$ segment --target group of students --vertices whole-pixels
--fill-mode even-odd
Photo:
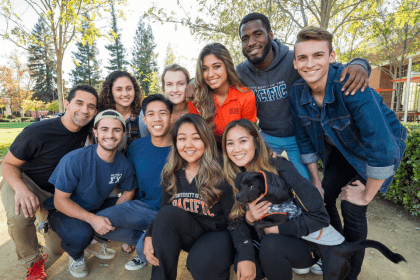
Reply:
[[[347,68],[334,63],[335,53],[332,48],[332,35],[322,28],[308,27],[300,31],[293,52],[273,37],[269,21],[263,14],[252,13],[244,17],[239,26],[243,54],[248,59],[235,68],[228,50],[220,43],[206,45],[198,57],[195,78],[191,81],[188,71],[180,65],[169,65],[162,74],[163,95],[157,94],[142,98],[141,88],[132,75],[124,71],[110,73],[102,85],[100,95],[90,86],[77,86],[71,90],[65,103],[66,112],[62,117],[33,124],[25,129],[15,140],[1,167],[4,178],[1,195],[7,213],[9,232],[15,243],[19,261],[28,267],[27,279],[45,279],[44,262],[38,243],[34,221],[35,213],[40,206],[49,211],[48,220],[50,229],[45,235],[46,245],[54,254],[63,249],[69,254],[69,272],[78,279],[88,275],[88,267],[84,258],[85,249],[101,259],[112,259],[116,252],[106,246],[107,240],[124,242],[123,249],[129,251],[135,248],[137,256],[124,266],[129,270],[141,269],[148,263],[153,265],[151,279],[176,279],[179,254],[181,250],[188,251],[187,267],[194,279],[229,279],[230,268],[233,263],[238,279],[292,279],[292,272],[322,274],[322,263],[302,238],[331,224],[348,241],[367,239],[366,209],[368,204],[379,190],[386,192],[405,151],[406,130],[376,92],[366,86],[370,66],[365,60],[355,59]],[[306,206],[301,215],[281,225],[264,229],[266,234],[260,241],[253,225],[269,211],[272,204],[256,200],[246,206],[236,201],[235,181],[237,173],[264,171],[276,176],[297,193]],[[346,279],[358,279],[365,252],[352,255],[350,262],[351,270]],[[325,164],[324,179],[320,182],[317,165],[320,158]],[[338,195],[342,201],[343,228],[335,204]],[[243,217],[244,221],[234,228],[227,225]],[[280,156],[285,150],[288,159]]]

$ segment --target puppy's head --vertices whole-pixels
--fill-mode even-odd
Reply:
[[[236,196],[236,200],[241,203],[249,203],[253,201],[259,197],[265,190],[265,180],[263,174],[255,172],[244,172],[238,174],[236,178],[235,187],[239,190]]]

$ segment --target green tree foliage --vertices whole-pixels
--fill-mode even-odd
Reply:
[[[166,50],[166,56],[164,61],[164,65],[165,67],[172,64],[176,63],[176,58],[174,52],[170,43],[169,43]]]
[[[241,51],[241,45],[238,30],[241,19],[249,13],[254,12],[264,13],[269,19],[275,37],[287,45],[293,45],[296,33],[302,28],[309,25],[315,25],[327,28],[334,33],[343,32],[351,22],[368,19],[376,6],[377,0],[287,0],[283,1],[261,0],[248,1],[232,0],[215,0],[211,1],[197,0],[198,13],[206,17],[195,17],[191,15],[197,13],[195,8],[193,13],[189,12],[186,6],[180,1],[176,1],[182,13],[177,13],[155,5],[147,11],[146,15],[157,21],[179,24],[188,27],[193,35],[197,35],[201,40],[210,42],[214,41],[222,43],[228,47],[235,63],[245,60]]]
[[[406,64],[405,60],[409,55],[414,54],[420,49],[420,22],[415,22],[415,15],[420,9],[420,0],[392,0],[382,4],[377,8],[377,12],[371,20],[364,22],[359,22],[357,26],[353,26],[352,29],[359,38],[360,44],[356,46],[353,50],[345,52],[342,55],[350,59],[355,56],[364,57],[368,59],[371,64],[381,68],[381,70],[394,79],[402,78],[404,76],[403,71],[403,65]],[[401,105],[403,90],[402,83],[395,84],[397,101],[396,106],[397,111],[401,109]]]
[[[103,17],[103,11],[107,11],[110,2],[121,5],[126,3],[126,0],[39,0],[35,1],[31,0],[22,0],[19,4],[19,9],[24,10],[28,9],[39,15],[46,27],[50,32],[48,36],[54,47],[53,52],[50,57],[54,57],[54,64],[57,75],[57,88],[60,112],[63,112],[64,108],[63,104],[64,98],[63,61],[65,53],[69,45],[72,44],[77,32],[81,31],[83,23],[88,20],[82,15],[89,13],[92,19],[92,24],[89,25],[89,29],[84,31],[83,39],[90,43],[96,38],[103,35],[93,22]],[[11,0],[4,0],[0,6],[4,21],[0,23],[0,36],[29,51],[28,44],[44,44],[37,37],[32,35],[24,24],[24,20],[15,12]],[[113,13],[119,17],[124,17],[120,10]]]
[[[106,46],[106,48],[109,52],[111,57],[108,61],[109,66],[104,67],[111,71],[122,70],[126,70],[126,67],[128,64],[127,60],[125,59],[126,51],[123,45],[122,46],[120,31],[117,26],[117,18],[114,6],[116,5],[112,0],[110,4],[111,8],[111,14],[112,20],[111,27],[111,31],[110,33],[113,38],[113,42]]]
[[[35,84],[33,90],[34,93],[32,98],[44,101],[45,102],[49,102],[57,98],[56,86],[56,72],[54,66],[54,59],[50,56],[53,52],[53,46],[50,40],[51,36],[50,31],[46,26],[44,21],[40,18],[34,28],[31,35],[40,43],[30,43],[28,47],[29,48],[28,55],[28,67],[31,77],[35,80]]]
[[[390,187],[386,194],[382,194],[385,198],[394,202],[402,204],[404,207],[414,215],[418,216],[420,213],[420,125],[411,125],[405,124],[408,130],[407,147],[403,158]]]
[[[82,41],[76,43],[77,51],[73,53],[73,60],[75,65],[75,69],[71,71],[71,79],[73,87],[80,84],[87,84],[96,87],[100,84],[101,78],[101,74],[100,63],[97,59],[99,52],[96,46],[96,40],[94,40],[90,43],[82,40]],[[88,29],[91,23],[87,21],[83,25],[83,30]],[[88,19],[90,17],[86,15]]]
[[[152,73],[158,71],[156,57],[157,59],[157,54],[153,53],[156,46],[154,39],[153,33],[149,24],[146,29],[146,27],[142,19],[139,19],[138,25],[134,39],[134,47],[132,51],[132,66],[134,75],[140,83],[142,88],[146,95],[149,94],[151,82],[150,78]]]
[[[148,78],[150,81],[150,85],[148,95],[160,93],[162,93],[161,76],[157,73],[159,72],[155,71],[150,73]]]

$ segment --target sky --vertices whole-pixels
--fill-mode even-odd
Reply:
[[[163,24],[146,20],[151,26],[156,44],[155,53],[158,53],[158,65],[160,74],[163,70],[164,61],[166,54],[166,50],[169,43],[174,51],[178,63],[187,68],[191,75],[195,76],[195,61],[198,56],[201,49],[205,46],[206,42],[201,42],[193,35],[191,35],[189,29],[185,27],[168,23]],[[126,20],[118,19],[118,27],[121,31],[121,35],[122,43],[126,49],[129,62],[131,59],[131,51],[134,45],[134,37],[138,22],[143,13],[149,9],[154,3],[159,7],[164,7],[169,11],[174,11],[182,15],[182,10],[178,7],[176,0],[128,0],[128,6],[117,7],[125,13]],[[22,0],[12,0],[14,5],[17,9],[18,13],[21,17],[26,28],[32,30],[38,20],[38,16],[29,8],[24,7],[25,5]],[[23,53],[22,60],[26,59],[27,52],[18,48],[11,42],[0,38],[0,65],[6,65],[6,58],[13,50],[17,49]],[[109,71],[103,66],[107,65],[109,57],[108,52],[104,47],[110,43],[107,38],[101,38],[97,40],[97,44],[99,51],[99,58],[102,62],[102,73],[103,79]],[[71,52],[76,50],[75,42],[66,50],[63,63],[64,79],[68,80],[70,71],[74,68],[74,64]],[[198,8],[195,0],[180,0],[184,8],[193,15]],[[110,24],[110,14],[107,18],[98,22],[98,26],[109,28]],[[1,26],[3,19],[0,19]]]

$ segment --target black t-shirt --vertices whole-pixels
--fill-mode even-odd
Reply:
[[[77,132],[71,132],[63,125],[60,118],[54,118],[54,119],[37,122],[25,128],[17,137],[10,148],[11,153],[20,160],[25,161],[20,170],[25,173],[42,189],[49,192],[54,193],[54,186],[48,182],[51,175],[58,164],[61,158],[69,152],[84,146],[88,132],[87,125]]]

